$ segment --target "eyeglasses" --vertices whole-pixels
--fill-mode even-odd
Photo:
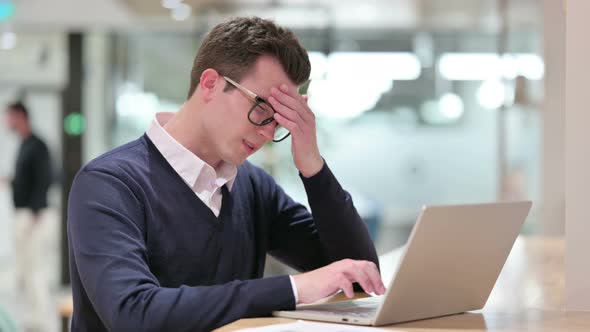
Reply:
[[[275,121],[274,116],[276,112],[272,106],[265,100],[253,92],[240,85],[240,84],[225,76],[223,76],[225,80],[237,88],[247,96],[252,99],[254,103],[248,113],[248,119],[254,126],[265,126]],[[277,123],[274,134],[273,142],[280,142],[287,138],[290,134],[288,130]]]

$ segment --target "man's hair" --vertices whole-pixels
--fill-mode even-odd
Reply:
[[[308,80],[311,68],[307,52],[301,45],[293,32],[288,29],[280,27],[270,20],[262,19],[258,17],[238,17],[217,25],[210,31],[204,39],[195,58],[191,72],[191,81],[187,99],[191,97],[200,82],[200,77],[204,70],[209,68],[214,69],[222,75],[227,76],[238,82],[249,72],[260,55],[269,55],[277,59],[290,79],[298,86]],[[234,87],[228,84],[226,91]]]
[[[7,107],[7,111],[12,112],[20,113],[21,114],[26,118],[28,119],[29,115],[28,109],[27,108],[24,104],[23,102],[19,101],[11,103]]]

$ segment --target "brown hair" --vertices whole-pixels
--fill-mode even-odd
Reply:
[[[280,62],[287,75],[297,86],[308,80],[311,68],[307,52],[301,45],[291,30],[277,26],[273,21],[254,17],[238,17],[217,25],[208,34],[204,39],[195,58],[191,72],[191,81],[187,99],[191,97],[199,83],[202,72],[209,68],[215,69],[221,74],[229,77],[238,82],[248,73],[260,55],[271,55]],[[228,85],[226,91],[234,86]]]
[[[7,106],[7,111],[12,112],[18,113],[23,115],[24,117],[28,119],[29,115],[28,117],[29,113],[27,107],[22,102],[18,101],[12,103]]]

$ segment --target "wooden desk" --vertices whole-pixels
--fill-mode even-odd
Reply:
[[[537,332],[590,331],[590,312],[564,312],[564,238],[534,237],[519,237],[513,249],[494,289],[484,309],[468,313],[382,327],[390,330],[423,332],[435,330],[439,332],[452,331],[504,331],[508,332],[533,331]],[[291,319],[279,318],[256,318],[254,319],[242,319],[218,329],[217,332],[226,332],[244,328],[291,322]],[[399,248],[380,258],[384,281],[390,278],[403,249]],[[341,296],[332,300],[342,300]]]

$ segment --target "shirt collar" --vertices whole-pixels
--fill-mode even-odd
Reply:
[[[230,192],[232,188],[237,174],[237,167],[222,161],[216,170],[182,145],[169,134],[163,127],[174,115],[174,113],[166,112],[157,113],[149,128],[146,133],[149,138],[171,166],[191,188],[194,188],[198,178],[201,177],[200,183],[208,183],[212,180],[219,188],[225,184]]]

